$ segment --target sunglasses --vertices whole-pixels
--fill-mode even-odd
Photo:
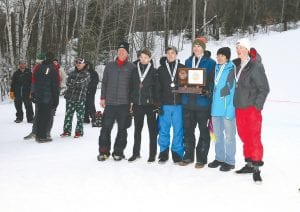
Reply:
[[[80,58],[80,59],[75,60],[75,63],[78,64],[85,64],[85,60]]]

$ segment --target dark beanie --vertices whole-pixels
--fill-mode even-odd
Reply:
[[[121,48],[124,48],[127,52],[128,54],[129,52],[129,43],[124,41],[125,42],[121,42],[118,47],[117,50]]]
[[[45,56],[46,60],[53,61],[53,60],[55,57],[53,52],[46,52]]]
[[[230,59],[231,55],[231,51],[229,47],[224,47],[220,48],[217,52],[217,55],[222,54],[220,55],[224,55],[227,59],[228,61]]]

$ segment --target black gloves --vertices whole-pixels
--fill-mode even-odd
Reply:
[[[33,103],[37,103],[37,99],[35,93],[31,93],[31,100]]]
[[[222,97],[226,96],[230,94],[230,88],[229,90],[228,86],[224,86],[221,90],[221,95],[220,93],[221,97]]]
[[[56,109],[59,103],[59,97],[58,96],[54,98],[51,108]]]
[[[159,106],[154,106],[153,112],[158,114],[159,115],[163,115],[163,109]]]

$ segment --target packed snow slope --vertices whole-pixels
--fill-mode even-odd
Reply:
[[[99,129],[84,124],[84,137],[78,139],[58,137],[62,132],[65,107],[65,100],[61,97],[52,132],[53,142],[42,144],[37,143],[33,140],[26,141],[22,138],[31,131],[31,125],[25,122],[18,124],[14,123],[15,111],[13,103],[9,101],[0,104],[0,212],[52,212],[137,211],[241,211],[245,212],[262,211],[282,211],[295,212],[300,210],[300,194],[298,190],[300,186],[300,138],[298,133],[300,129],[300,82],[300,62],[299,57],[300,47],[299,43],[300,29],[285,32],[258,35],[250,38],[253,45],[261,54],[270,84],[271,90],[263,111],[263,129],[262,138],[264,146],[264,157],[265,165],[262,169],[263,185],[254,185],[251,175],[236,175],[233,171],[226,173],[221,172],[217,169],[204,168],[199,170],[192,165],[185,167],[174,165],[171,161],[163,165],[156,163],[148,164],[148,137],[146,121],[143,132],[141,158],[138,162],[130,163],[125,160],[117,162],[110,159],[104,162],[97,162]],[[237,38],[229,38],[221,41],[208,43],[208,49],[212,51],[213,59],[219,47],[226,46],[231,47],[235,58],[235,43]],[[242,145],[237,135],[236,169],[243,166]],[[134,127],[128,129],[128,143],[125,153],[128,159],[132,151]],[[178,54],[182,61],[190,55],[190,44],[186,44],[184,50]],[[214,160],[214,143],[212,143],[209,155],[209,161]],[[117,128],[115,126],[111,135],[114,140]],[[99,95],[98,91],[96,105],[99,110]]]

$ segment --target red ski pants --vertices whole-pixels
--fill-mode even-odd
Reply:
[[[236,119],[237,131],[240,138],[243,143],[243,151],[245,159],[249,159],[252,161],[257,162],[261,162],[263,157],[263,146],[261,140],[261,136],[262,118],[261,111],[257,109],[253,106],[248,106],[250,107],[236,109]]]

